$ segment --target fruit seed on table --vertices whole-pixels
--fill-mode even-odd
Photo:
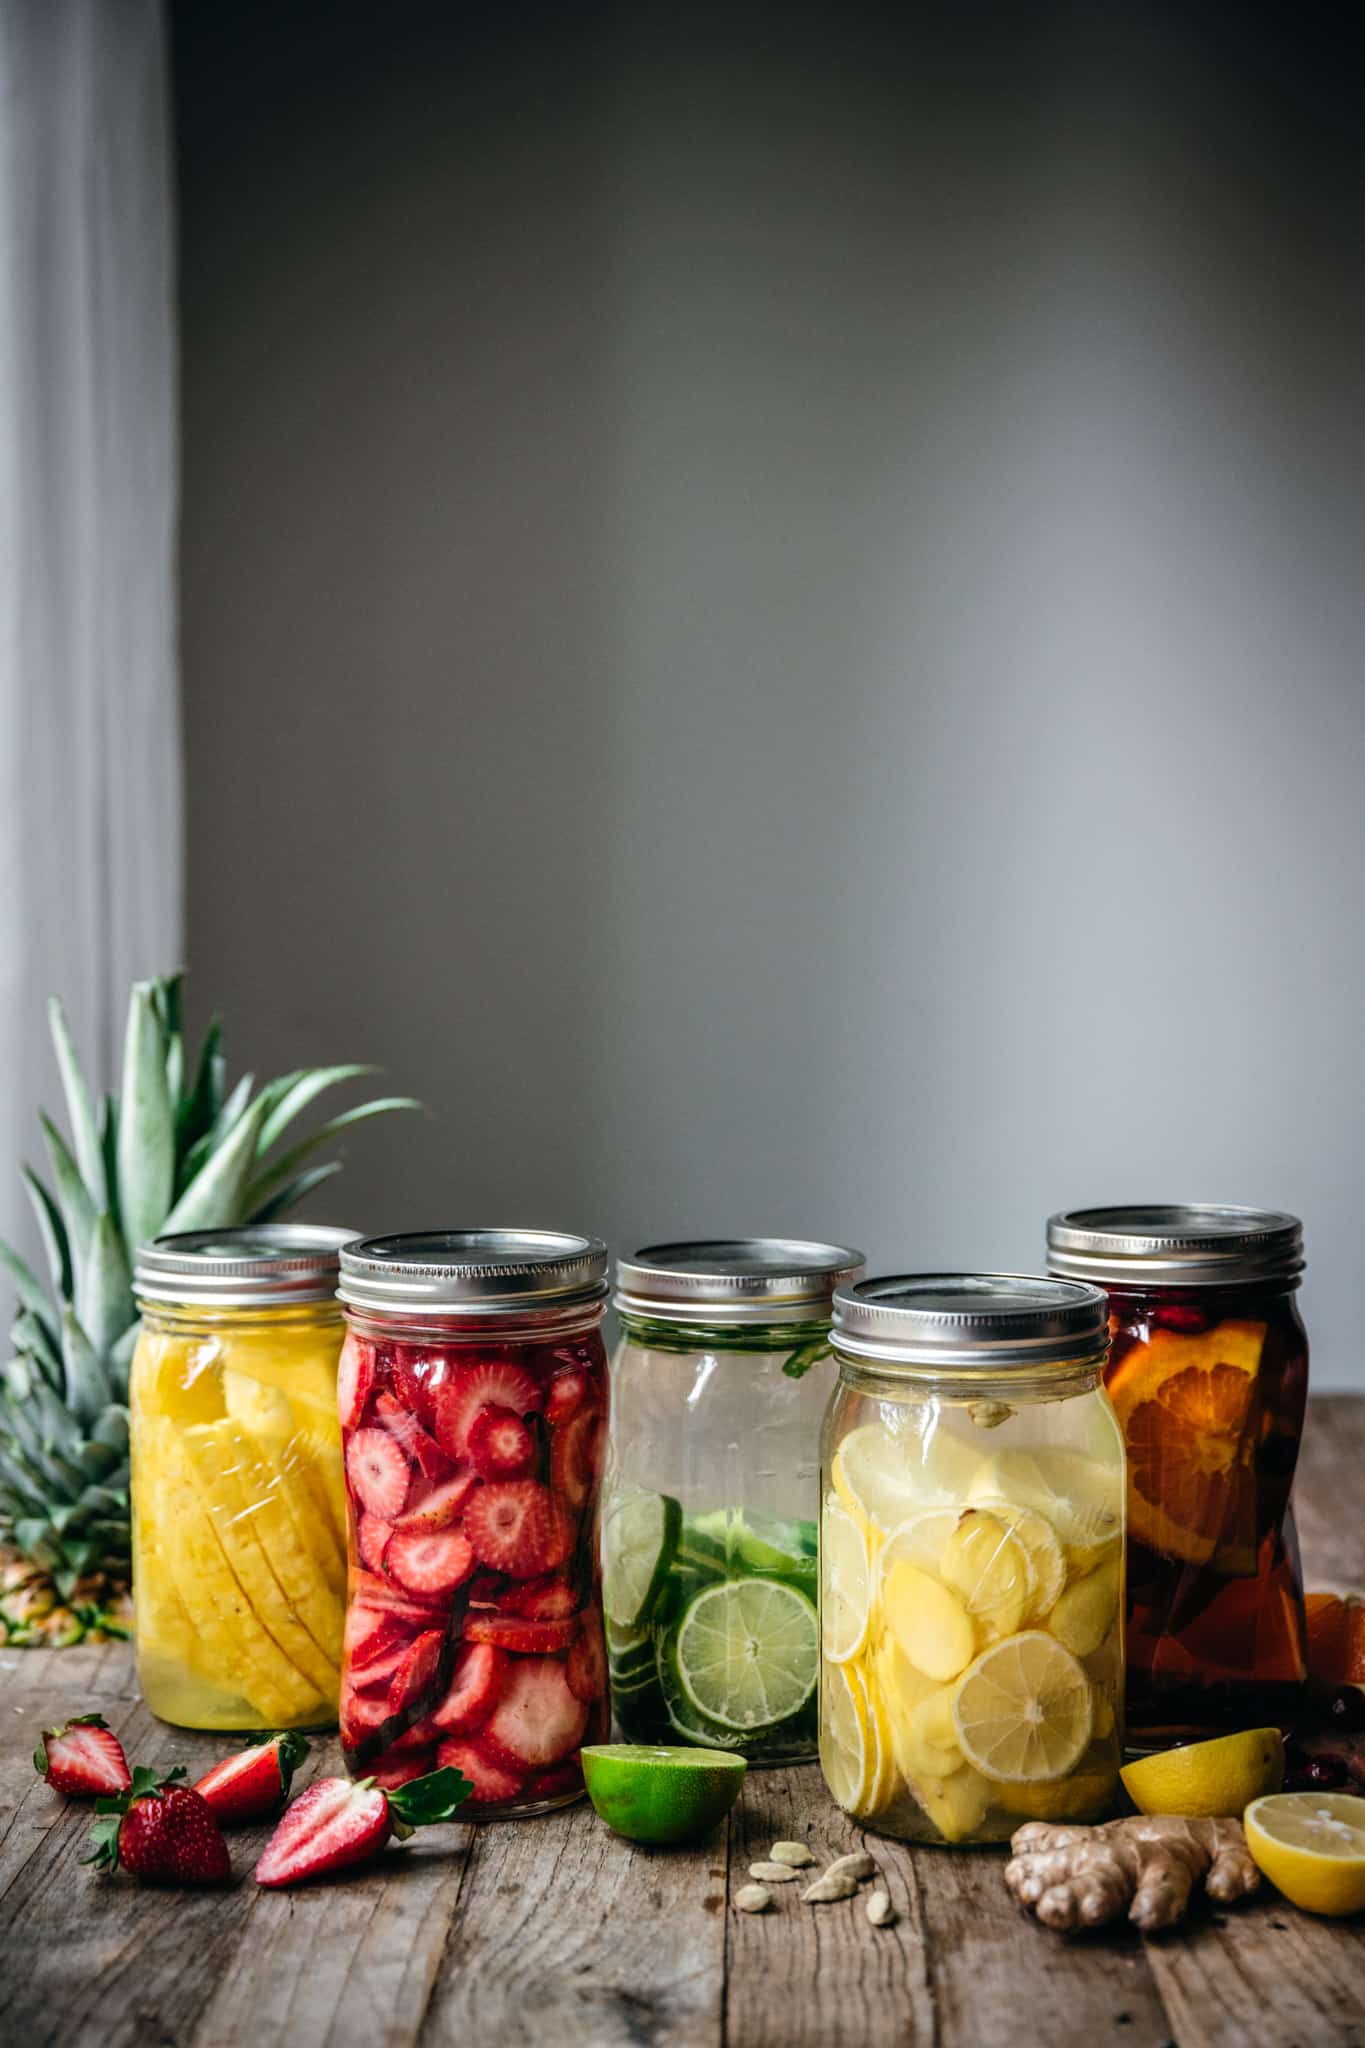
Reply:
[[[773,1844],[770,1857],[774,1863],[787,1865],[796,1870],[814,1864],[815,1859],[809,1848],[803,1843],[788,1841],[778,1841]]]
[[[781,1862],[760,1862],[749,1865],[749,1876],[761,1881],[771,1883],[795,1882],[799,1874],[797,1870]]]
[[[852,1852],[836,1859],[826,1870],[826,1877],[842,1876],[847,1875],[856,1883],[876,1875],[876,1867],[873,1857],[865,1852]]]
[[[739,1910],[749,1913],[763,1912],[771,1903],[771,1894],[762,1884],[754,1883],[740,1888],[734,1896],[734,1904]]]
[[[884,1890],[876,1889],[868,1896],[866,1904],[867,1917],[874,1927],[882,1927],[892,1924],[897,1916],[888,1894]]]
[[[858,1880],[850,1872],[839,1873],[832,1867],[801,1894],[803,1902],[812,1904],[832,1902],[852,1896],[857,1890]]]

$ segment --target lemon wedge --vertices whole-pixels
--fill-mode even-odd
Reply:
[[[1259,1869],[1292,1903],[1306,1911],[1337,1918],[1365,1910],[1365,1798],[1346,1793],[1273,1793],[1254,1800],[1242,1816],[1248,1847]]]
[[[1124,1767],[1120,1774],[1126,1790],[1139,1810],[1148,1814],[1238,1817],[1249,1802],[1278,1791],[1284,1772],[1283,1742],[1277,1728],[1262,1728],[1240,1732],[1152,1754]]]

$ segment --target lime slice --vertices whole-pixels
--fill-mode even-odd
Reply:
[[[683,1741],[703,1747],[728,1751],[742,1750],[746,1739],[744,1735],[712,1721],[697,1711],[684,1690],[678,1669],[673,1639],[669,1636],[659,1646],[656,1675],[670,1727]],[[628,1694],[626,1698],[628,1706],[638,1695]]]
[[[1064,1779],[1075,1767],[1091,1739],[1093,1720],[1092,1690],[1083,1666],[1053,1635],[1026,1630],[986,1649],[964,1673],[954,1701],[953,1717],[963,1757],[987,1778],[1008,1783],[1046,1783]]]
[[[604,1607],[609,1621],[620,1631],[639,1631],[646,1622],[678,1546],[682,1520],[680,1504],[672,1497],[639,1488],[615,1494],[604,1513],[602,1531]]]
[[[594,1810],[614,1831],[633,1841],[651,1845],[669,1845],[697,1840],[711,1831],[734,1805],[747,1769],[744,1758],[693,1748],[606,1744],[588,1746],[581,1751],[584,1780]]]
[[[727,1562],[738,1562],[749,1571],[799,1575],[815,1553],[814,1524],[748,1511],[721,1508],[686,1518],[682,1546],[684,1551],[692,1534],[716,1545]]]
[[[862,1527],[837,1503],[826,1509],[823,1540],[821,1610],[822,1646],[825,1656],[838,1663],[857,1656],[866,1642],[870,1611],[870,1572],[867,1543]]]
[[[678,1673],[686,1697],[697,1712],[720,1727],[749,1733],[790,1717],[802,1707],[814,1691],[818,1673],[819,1633],[815,1607],[804,1595],[781,1581],[745,1577],[710,1588],[695,1597],[683,1615],[675,1643]]]

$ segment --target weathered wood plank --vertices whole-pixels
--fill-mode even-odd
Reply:
[[[587,2048],[718,2048],[721,2032],[725,1923],[726,1829],[698,1850],[652,1852],[626,1843],[601,1826],[585,1801],[539,1821],[479,1827],[436,1992],[419,2038],[423,2048],[523,2048]]]
[[[1293,1498],[1306,1578],[1309,1586],[1337,1583],[1350,1587],[1365,1588],[1365,1512],[1362,1508],[1362,1474],[1365,1470],[1365,1400],[1355,1396],[1330,1396],[1311,1400]]]

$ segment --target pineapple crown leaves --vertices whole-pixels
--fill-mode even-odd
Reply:
[[[421,1107],[412,1097],[378,1097],[350,1107],[286,1144],[296,1122],[326,1090],[370,1076],[376,1069],[356,1063],[293,1071],[256,1087],[249,1073],[229,1089],[220,1018],[214,1017],[192,1066],[184,1031],[182,975],[134,984],[130,998],[120,1090],[95,1106],[59,999],[49,1001],[50,1028],[67,1112],[68,1135],[41,1115],[52,1180],[46,1182],[26,1164],[20,1168],[36,1217],[48,1269],[47,1287],[13,1248],[0,1239],[0,1268],[15,1289],[14,1360],[0,1368],[0,1534],[12,1534],[26,1552],[60,1571],[59,1589],[90,1569],[126,1566],[126,1395],[137,1324],[131,1272],[139,1245],[160,1234],[268,1222],[286,1214],[341,1167],[341,1160],[313,1158],[354,1125],[373,1116]]]
[[[89,1837],[90,1853],[80,1860],[84,1863],[112,1872],[119,1866],[119,1833],[122,1820],[134,1804],[149,1797],[159,1797],[165,1788],[188,1777],[185,1767],[178,1766],[164,1775],[149,1767],[137,1766],[133,1768],[131,1785],[124,1792],[96,1798],[95,1811],[99,1817],[92,1826]]]

